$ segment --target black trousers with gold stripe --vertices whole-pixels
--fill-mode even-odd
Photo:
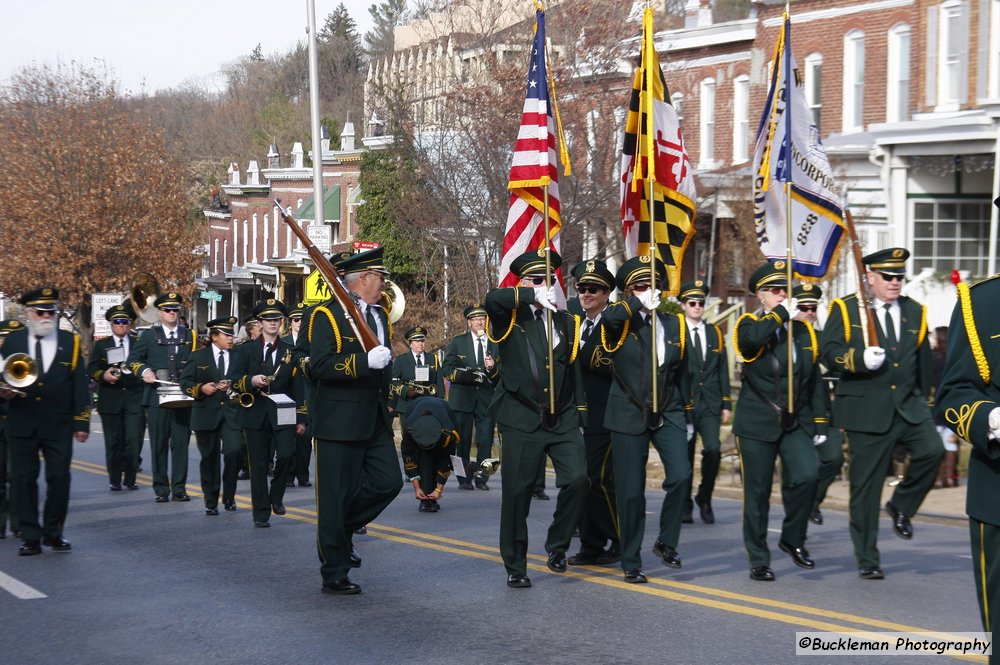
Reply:
[[[1000,526],[985,523],[969,517],[971,547],[977,599],[984,631],[990,632],[997,621],[1000,608]]]
[[[590,485],[580,526],[580,552],[586,556],[600,554],[608,543],[617,545],[619,539],[617,525],[617,504],[615,496],[614,465],[611,450],[611,433],[606,431],[584,433],[587,475],[590,481]]]

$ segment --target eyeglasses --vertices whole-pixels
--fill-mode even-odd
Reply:
[[[689,300],[686,304],[691,307],[704,307],[704,301],[693,300]]]
[[[638,284],[634,284],[630,286],[631,290],[635,292],[643,292],[649,289],[651,285],[647,283],[640,283]]]
[[[115,325],[126,325],[131,323],[131,319],[114,319],[110,322]]]
[[[816,306],[799,305],[797,308],[799,311],[806,312],[816,312],[817,310],[817,306]]]
[[[523,279],[530,281],[533,285],[538,286],[545,284],[545,277],[541,276],[525,276]]]
[[[904,275],[889,274],[882,272],[878,272],[882,279],[886,281],[897,281],[902,282],[904,278]]]
[[[578,286],[577,291],[581,294],[597,294],[602,292],[606,289],[602,288],[604,287],[587,285],[588,286]]]

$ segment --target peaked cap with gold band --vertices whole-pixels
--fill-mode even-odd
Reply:
[[[648,255],[645,254],[628,259],[618,270],[615,277],[617,287],[623,290],[632,285],[637,283],[650,281],[650,259]],[[660,291],[666,290],[667,273],[666,268],[661,259],[655,259],[656,281]]]
[[[262,320],[279,319],[284,318],[286,311],[285,305],[281,301],[273,299],[269,299],[258,302],[255,306],[252,314],[255,319]]]
[[[154,302],[154,306],[156,309],[179,310],[182,304],[182,298],[177,292],[168,292],[160,295]]]
[[[709,288],[703,280],[696,280],[682,285],[677,299],[681,302],[689,300],[704,300],[707,296],[709,292]]]
[[[389,272],[384,263],[384,247],[379,247],[370,250],[350,255],[349,257],[339,260],[335,265],[336,269],[344,274],[367,272],[376,272],[388,276]]]
[[[291,318],[303,316],[305,310],[307,306],[305,302],[298,302],[295,306],[288,310],[287,316]]]
[[[208,332],[217,331],[230,336],[235,336],[235,329],[238,322],[238,318],[233,316],[215,318],[207,323]]]
[[[128,302],[110,307],[105,313],[105,319],[109,321],[121,318],[127,318],[131,321],[134,321],[136,317],[135,313],[132,307]]]
[[[605,262],[597,259],[590,259],[576,264],[570,274],[575,278],[577,284],[594,284],[610,290],[614,289],[615,277],[607,267]]]
[[[511,262],[510,271],[519,278],[528,275],[544,275],[546,268],[545,249],[540,249],[533,251],[527,252],[517,257]],[[554,271],[560,267],[562,263],[562,259],[558,253],[553,250],[551,253],[551,269]]]
[[[773,262],[769,261],[758,267],[751,275],[748,281],[748,289],[750,293],[757,293],[761,288],[768,287],[783,287],[787,288],[786,262],[780,260]]]
[[[0,321],[0,338],[10,333],[24,328],[24,324],[20,321],[15,319],[9,319]]]
[[[476,303],[478,304],[471,305],[465,308],[463,313],[466,319],[469,319],[482,316],[484,317],[488,315],[483,305]]]
[[[798,303],[809,304],[818,304],[819,300],[822,296],[822,290],[817,286],[811,283],[804,283],[794,287],[792,294]]]
[[[877,251],[862,257],[862,261],[869,270],[881,272],[891,275],[906,275],[906,268],[905,264],[911,253],[904,248],[888,248]]]
[[[59,292],[56,288],[49,286],[45,286],[25,293],[18,301],[22,306],[32,308],[41,311],[56,311],[58,307],[59,297]]]
[[[409,328],[404,334],[404,338],[407,342],[420,341],[425,340],[427,335],[427,329],[419,325]]]

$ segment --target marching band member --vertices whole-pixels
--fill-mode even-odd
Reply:
[[[312,451],[312,437],[308,414],[306,414],[305,430],[303,434],[296,434],[296,440],[292,466],[287,479],[286,486],[293,486],[296,478],[300,487],[311,487],[312,484],[309,479],[309,468]],[[306,307],[305,302],[300,302],[288,311],[288,332],[281,339],[294,349],[301,335],[301,325]],[[303,401],[308,404],[308,392],[309,386],[307,381],[302,381]]]
[[[12,502],[12,492],[9,479],[9,455],[6,435],[7,401],[0,398],[0,539],[6,538],[6,527],[9,521],[12,534],[17,538],[20,532]],[[3,342],[7,334],[23,327],[23,323],[14,319],[0,320],[0,351],[2,351]],[[0,360],[2,360],[2,353],[0,353]]]
[[[438,397],[424,396],[413,400],[401,425],[402,439],[400,450],[407,480],[412,483],[420,512],[436,512],[440,510],[439,500],[451,471],[450,455],[454,452],[458,437],[453,412],[444,400]]]
[[[427,329],[419,325],[406,330],[404,337],[410,347],[410,351],[393,359],[391,392],[389,405],[399,416],[401,428],[404,424],[412,402],[424,395],[444,397],[443,374],[440,370],[436,354],[425,353]]]

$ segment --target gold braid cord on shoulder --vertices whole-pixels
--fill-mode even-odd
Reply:
[[[681,358],[684,358],[686,346],[686,321],[684,315],[679,312],[676,316],[679,322],[679,335]],[[706,347],[707,345],[707,339],[706,341]]]
[[[576,358],[579,350],[580,328],[580,318],[574,314],[570,314],[572,317],[574,322],[573,331],[573,339],[569,361],[572,365]]]
[[[600,330],[602,347],[606,353],[615,353],[621,348],[628,334],[630,321],[632,316],[632,312],[627,303],[623,300],[611,306],[621,306],[625,308],[629,315],[624,324],[621,336],[613,348],[610,348],[607,343],[605,326],[601,326]]]
[[[810,336],[810,342],[813,359],[814,365],[818,359],[819,347],[815,331],[811,323],[807,321],[803,321]]]
[[[984,353],[975,323],[972,306],[970,288],[966,282],[960,282],[957,286],[958,297],[961,309],[964,324],[972,353],[981,378],[984,384],[989,384],[991,376],[990,368]]]
[[[342,346],[341,334],[339,328],[331,311],[324,306],[318,306],[314,309],[310,319],[307,334],[309,341],[312,342],[313,323],[318,313],[322,312],[329,320],[335,337],[336,345],[336,353],[340,353]]]
[[[718,345],[717,352],[720,353],[722,352],[724,344],[724,338],[720,326],[716,324],[712,324],[716,332]]]
[[[191,329],[192,351],[192,352],[197,351],[197,335],[195,331]]]
[[[830,305],[828,313],[828,319],[832,312],[835,306],[839,308],[841,313],[844,331],[845,343],[850,343],[851,336],[850,325],[850,321],[846,304],[841,298],[836,298]]]
[[[495,339],[489,334],[492,327],[489,315],[486,318],[486,323],[485,330],[488,340],[493,343],[498,344],[507,339],[514,328],[516,321],[516,314],[519,303],[518,289],[514,286],[514,297],[515,301],[514,306],[511,312],[510,322],[507,329],[502,336]]]
[[[745,358],[740,349],[738,339],[738,333],[739,327],[742,321],[747,318],[751,319],[753,321],[758,321],[758,318],[751,313],[745,313],[739,317],[739,318],[734,326],[732,335],[734,352],[738,358],[747,364],[751,363],[760,358],[764,351],[763,345],[752,358]]]
[[[80,351],[80,339],[78,335],[74,334],[74,346],[71,364],[71,371],[75,371],[78,363]]]
[[[927,306],[922,304],[921,311],[921,321],[918,336],[917,347],[921,346],[925,340],[928,328],[927,327]]]

